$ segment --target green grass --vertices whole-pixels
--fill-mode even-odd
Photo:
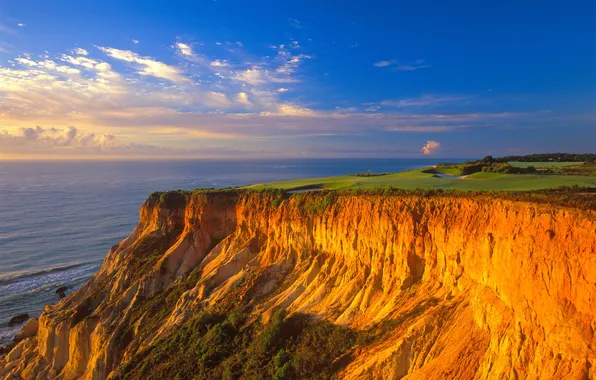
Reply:
[[[517,167],[525,168],[529,166],[533,166],[537,168],[542,167],[557,167],[576,166],[581,165],[584,163],[582,162],[517,162],[513,161],[507,163],[512,166]]]
[[[309,178],[272,182],[266,184],[252,185],[247,188],[260,189],[268,188],[288,190],[306,188],[338,189],[355,188],[367,189],[372,188],[394,187],[404,189],[414,189],[418,188],[456,190],[473,190],[522,191],[548,189],[564,186],[596,187],[596,176],[554,175],[512,174],[504,174],[480,172],[468,176],[464,179],[455,178],[438,178],[429,173],[424,173],[420,170],[412,170],[404,172],[374,177],[339,176],[319,178]]]
[[[436,170],[438,173],[456,176],[458,176],[462,175],[462,169],[459,167],[437,167]]]
[[[113,377],[119,380],[150,379],[268,379],[279,380],[302,379],[332,379],[352,358],[350,350],[359,343],[369,341],[368,332],[361,332],[325,321],[315,321],[305,315],[297,314],[288,317],[284,309],[278,309],[266,326],[259,321],[245,325],[249,315],[243,306],[228,313],[199,312],[168,336],[133,357]]]

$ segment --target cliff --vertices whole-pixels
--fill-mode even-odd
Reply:
[[[581,379],[596,378],[596,216],[593,211],[487,196],[355,195],[320,192],[287,196],[269,193],[230,192],[153,194],[140,209],[140,221],[130,236],[110,250],[100,271],[82,288],[55,305],[48,305],[40,318],[38,334],[19,343],[0,364],[0,376],[33,379],[160,378],[165,372],[185,379],[190,373],[200,378],[317,378],[336,373],[340,379],[419,379],[468,378]]]

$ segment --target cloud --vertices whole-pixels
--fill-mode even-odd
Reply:
[[[216,59],[210,63],[210,66],[217,67],[228,67],[229,65],[229,63],[225,60],[218,60]]]
[[[10,133],[6,131],[0,134],[0,145],[5,151],[17,147],[20,149],[35,148],[39,149],[50,148],[74,148],[72,147],[97,148],[103,150],[108,149],[115,143],[116,139],[114,135],[110,134],[99,134],[82,132],[73,126],[68,126],[62,129],[52,128],[44,128],[37,126],[34,128],[21,128],[15,133]]]
[[[249,69],[242,71],[236,73],[233,78],[238,81],[255,86],[257,86],[274,83],[296,83],[300,80],[290,77],[288,72],[281,72],[285,75],[276,75],[281,73],[279,71],[273,72],[255,66]]]
[[[177,68],[152,59],[148,57],[141,56],[129,50],[123,50],[112,48],[99,46],[98,49],[112,58],[135,64],[139,69],[138,73],[141,75],[145,75],[168,80],[173,82],[180,83],[190,82],[189,80],[181,75],[181,71]]]
[[[460,96],[444,96],[424,95],[417,98],[412,98],[397,100],[389,100],[383,101],[379,104],[386,107],[417,107],[434,106],[441,105],[458,102],[465,101],[470,99],[470,97]]]
[[[406,64],[400,64],[396,66],[396,69],[400,71],[412,71],[427,68],[431,68],[432,66],[422,59]]]
[[[290,27],[298,29],[302,29],[306,27],[298,20],[294,18],[289,18],[288,21]]]
[[[261,116],[298,116],[302,117],[306,116],[309,117],[316,116],[316,113],[310,109],[290,104],[282,104],[278,106],[277,110],[273,111],[261,112]]]
[[[439,151],[441,146],[441,144],[437,141],[432,140],[428,140],[424,146],[422,147],[421,152],[425,155],[431,155]]]
[[[296,40],[288,45],[283,44],[278,46],[270,46],[277,51],[277,55],[269,66],[277,65],[278,67],[268,68],[263,65],[254,65],[251,67],[234,73],[232,78],[240,82],[254,86],[258,86],[283,83],[296,83],[301,82],[294,75],[304,61],[313,58],[313,56],[301,53],[297,54],[291,52],[301,48]]]
[[[387,131],[396,132],[404,132],[427,133],[446,132],[466,129],[468,128],[479,127],[472,125],[460,125],[457,124],[453,125],[424,125],[418,126],[412,125],[394,126],[386,128]]]
[[[236,74],[234,78],[239,81],[252,85],[257,86],[268,82],[269,81],[267,72],[255,66],[255,67],[240,72]]]
[[[77,48],[73,50],[73,52],[75,55],[88,56],[89,54],[87,50],[82,48]]]
[[[17,25],[20,27],[24,27],[27,26],[23,23],[18,23]]]
[[[251,106],[253,105],[250,101],[248,97],[248,94],[244,92],[241,92],[237,94],[237,99],[238,103],[240,103],[246,106]]]
[[[94,83],[99,86],[105,91],[112,85],[120,86],[121,78],[119,74],[113,71],[111,65],[106,62],[89,58],[84,55],[74,56],[64,55],[61,58],[62,61],[89,71],[93,72],[96,76]],[[94,88],[87,82],[86,84],[88,89]],[[87,53],[84,49],[83,52],[79,51],[78,54]],[[71,82],[71,84],[75,84],[78,82]],[[85,82],[83,80],[77,83]]]
[[[212,107],[218,108],[223,107],[227,108],[231,106],[232,102],[225,94],[217,92],[212,91],[208,93],[208,95],[206,104]]]
[[[402,71],[412,71],[427,68],[431,68],[432,66],[422,59],[407,63],[401,63],[397,60],[391,59],[393,60],[387,60],[379,61],[373,64],[376,67],[382,68],[385,67],[389,67],[395,70]]]
[[[175,45],[175,46],[179,51],[179,53],[185,56],[193,56],[194,54],[190,45],[185,43],[177,42]]]
[[[71,66],[60,65],[55,62],[51,60],[47,59],[43,61],[37,61],[37,62],[27,58],[20,57],[15,60],[24,65],[35,67],[44,68],[50,71],[52,71],[67,74],[79,74],[80,70],[70,67]]]
[[[276,69],[276,72],[280,74],[289,75],[293,74],[296,71],[298,67],[304,60],[313,58],[312,56],[301,54],[296,55],[292,56],[292,55],[286,52],[280,52],[280,58],[284,61],[282,65]]]
[[[247,51],[225,49],[224,55],[209,55],[191,50],[192,56],[184,55],[174,43],[176,57],[185,59],[181,66],[169,66],[130,51],[102,47],[99,51],[76,48],[55,57],[46,52],[39,56],[23,54],[0,68],[0,131],[2,152],[52,152],[57,155],[68,154],[159,154],[193,156],[236,154],[249,151],[285,155],[297,149],[308,151],[303,144],[321,136],[372,136],[390,141],[400,133],[407,139],[419,133],[448,133],[476,128],[501,128],[536,121],[540,114],[501,112],[440,112],[425,107],[452,104],[466,99],[460,96],[424,95],[418,98],[390,100],[380,103],[363,103],[355,107],[343,102],[340,109],[329,103],[305,103],[301,84],[291,87],[280,83],[298,83],[308,80],[302,65],[313,57],[303,50],[297,40],[285,44],[276,44],[270,56],[250,56]],[[137,69],[129,70],[111,62],[103,53]],[[151,67],[163,68],[160,64],[172,69],[149,73]],[[417,154],[418,147],[409,144],[409,155]],[[166,81],[154,80],[165,76],[175,79]],[[75,131],[63,126],[77,126]],[[41,131],[31,126],[42,125]],[[323,150],[318,155],[332,154]],[[275,139],[275,144],[263,143]],[[147,72],[139,77],[137,71]],[[184,82],[174,81],[184,77]]]
[[[140,41],[136,39],[132,39],[133,44],[139,44],[140,42]]]
[[[394,65],[394,61],[390,61],[384,60],[386,61],[381,61],[374,63],[374,66],[377,67],[387,67],[392,65],[393,63]]]
[[[21,128],[14,132],[0,131],[0,146],[1,152],[0,157],[15,158],[45,157],[49,158],[54,157],[64,158],[73,157],[79,158],[102,157],[143,157],[152,158],[157,156],[168,157],[182,157],[200,154],[197,150],[170,147],[139,143],[133,141],[129,138],[119,139],[116,135],[108,133],[98,134],[91,132],[83,132],[73,126],[62,128],[44,128],[37,126],[33,128]]]
[[[286,89],[279,90],[279,83],[298,83],[296,75],[303,60],[307,59],[306,54],[293,52],[300,44],[292,42],[287,45],[278,45],[276,56],[260,60],[247,58],[241,53],[245,60],[232,64],[226,59],[215,59],[194,53],[191,61],[205,63],[198,65],[188,65],[183,68],[166,65],[128,50],[100,47],[99,51],[115,59],[129,63],[144,75],[140,77],[125,71],[117,72],[108,62],[94,57],[92,53],[82,48],[75,48],[53,60],[46,52],[41,59],[27,55],[15,58],[13,67],[0,67],[0,99],[2,103],[0,127],[10,125],[8,120],[18,120],[54,126],[84,118],[90,123],[97,123],[98,117],[107,113],[138,108],[142,114],[142,107],[161,107],[179,110],[183,112],[220,112],[232,109],[236,112],[266,112],[279,114],[291,112],[287,107],[280,110],[281,103],[276,97]],[[166,86],[162,83],[144,79],[149,76],[170,79],[183,86]]]

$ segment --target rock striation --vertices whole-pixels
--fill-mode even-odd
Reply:
[[[382,338],[358,343],[337,373],[340,379],[433,379],[456,378],[509,379],[590,379],[596,377],[596,217],[592,211],[532,202],[514,201],[487,195],[355,195],[321,192],[285,196],[269,193],[225,191],[184,194],[175,192],[152,195],[141,208],[139,224],[127,238],[111,248],[100,271],[80,289],[43,311],[36,335],[23,340],[0,362],[0,376],[11,378],[103,379],[124,377],[126,365],[166,338],[201,310],[230,311],[240,303],[249,307],[252,320],[266,324],[279,308],[361,331],[385,328]]]

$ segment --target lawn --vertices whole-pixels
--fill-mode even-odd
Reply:
[[[438,178],[428,173],[424,173],[420,170],[412,170],[393,174],[373,177],[343,176],[316,178],[306,178],[273,182],[248,186],[252,188],[277,188],[287,190],[306,188],[340,189],[345,188],[379,188],[391,186],[397,188],[409,189],[422,188],[471,190],[499,190],[514,191],[535,190],[553,188],[565,186],[596,187],[596,176],[552,175],[512,174],[504,174],[480,172],[468,176],[464,179],[456,178]]]
[[[584,162],[520,162],[513,161],[507,163],[512,166],[517,167],[525,168],[529,166],[533,166],[537,168],[548,167],[558,167],[575,166],[582,165]]]
[[[461,167],[437,167],[436,170],[438,173],[456,176],[458,176],[462,175],[462,171]]]

